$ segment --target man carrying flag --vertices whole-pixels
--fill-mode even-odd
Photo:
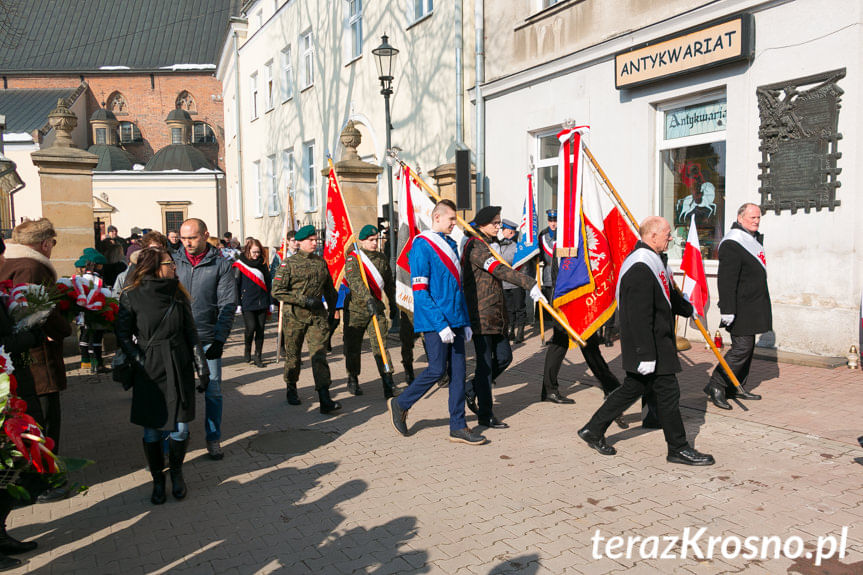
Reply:
[[[737,219],[720,243],[719,250],[718,284],[721,325],[731,333],[731,347],[724,357],[741,385],[736,389],[720,366],[716,367],[708,384],[704,390],[716,407],[728,410],[733,409],[725,397],[733,397],[750,400],[760,400],[761,396],[746,391],[743,386],[748,376],[755,345],[755,335],[772,330],[772,310],[767,281],[766,260],[763,244],[763,235],[758,232],[761,215],[760,207],[752,203],[745,203],[738,210]]]
[[[386,256],[377,249],[379,237],[377,228],[370,224],[363,227],[358,235],[360,252],[351,251],[346,258],[345,275],[350,290],[345,299],[344,312],[344,349],[348,382],[348,391],[354,395],[362,395],[358,380],[361,366],[360,357],[364,334],[368,335],[372,343],[372,349],[381,379],[385,398],[393,397],[394,384],[392,374],[386,372],[380,348],[377,343],[372,317],[376,316],[382,333],[386,335],[388,327],[383,299],[385,294],[391,306],[395,301],[393,277]],[[363,280],[359,265],[363,266],[368,285]],[[387,351],[386,363],[392,365]]]

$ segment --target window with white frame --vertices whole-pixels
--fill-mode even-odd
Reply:
[[[534,186],[537,199],[537,207],[539,227],[543,230],[547,225],[547,210],[557,208],[558,175],[558,165],[559,141],[557,137],[558,129],[551,133],[536,134],[535,168],[536,172]]]
[[[348,31],[347,38],[350,43],[348,54],[350,59],[354,59],[359,58],[362,54],[363,33],[362,28],[362,0],[346,0],[348,11],[348,20],[347,18]]]
[[[265,64],[265,107],[266,111],[273,109],[274,103],[274,92],[273,61],[271,60]]]
[[[250,99],[250,112],[252,121],[257,118],[259,114],[258,105],[258,73],[256,72],[251,74],[249,79]]]
[[[539,0],[539,7],[540,9],[544,9],[563,1],[564,0]]]
[[[303,164],[303,175],[306,186],[306,211],[309,212],[317,211],[317,182],[315,162],[315,144],[313,140],[304,144]]]
[[[295,188],[295,170],[294,153],[293,148],[282,150],[282,189],[288,191],[292,196]]]
[[[268,214],[271,216],[279,215],[280,211],[277,182],[276,155],[274,154],[266,157],[265,172],[267,197],[268,207]]]
[[[433,0],[410,0],[413,18],[414,22],[430,14],[433,10]]]
[[[300,44],[302,52],[302,89],[306,89],[314,84],[314,44],[312,31],[308,31],[301,36]]]
[[[725,94],[715,94],[659,106],[657,112],[657,191],[660,213],[672,224],[673,242],[668,249],[669,259],[681,259],[690,226],[694,219],[703,258],[716,260],[719,243],[724,233],[725,220],[726,142],[727,108]]]
[[[261,161],[254,161],[252,167],[253,184],[255,207],[255,217],[263,217],[263,195],[262,186]]]
[[[291,48],[289,44],[281,50],[280,60],[281,70],[281,82],[280,88],[282,101],[286,101],[293,97],[293,71],[291,57]]]

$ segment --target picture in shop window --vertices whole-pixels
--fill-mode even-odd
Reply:
[[[674,246],[669,255],[673,258],[681,256],[693,214],[704,259],[717,259],[718,244],[724,233],[725,197],[725,141],[720,141],[671,149],[662,151],[662,178],[663,208],[670,221],[673,216]]]

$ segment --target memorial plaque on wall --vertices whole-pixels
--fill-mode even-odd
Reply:
[[[843,91],[836,83],[846,75],[843,69],[759,87],[757,93],[760,116],[759,138],[762,155],[760,181],[761,211],[773,210],[778,214],[787,209],[794,213],[800,208],[808,213],[812,208],[819,210],[826,208],[832,210],[841,203],[836,198],[836,189],[841,186],[838,176],[842,170],[836,166],[842,154],[838,152],[838,143],[842,136],[838,131],[838,118]]]

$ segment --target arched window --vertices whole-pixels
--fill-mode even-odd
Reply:
[[[215,134],[211,127],[206,122],[193,122],[192,144],[209,144],[216,143],[217,141]]]
[[[128,106],[125,97],[118,91],[114,91],[109,97],[106,102],[107,109],[116,115],[124,115],[128,114]]]
[[[119,123],[120,143],[136,143],[144,141],[140,132],[140,131],[135,123],[127,121],[123,121]]]
[[[176,109],[181,109],[191,114],[196,114],[196,105],[194,97],[187,91],[184,90],[178,94],[175,104]]]

